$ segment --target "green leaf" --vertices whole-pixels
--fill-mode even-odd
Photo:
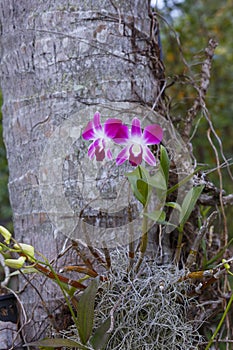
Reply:
[[[165,191],[167,190],[167,186],[165,177],[163,171],[162,172],[159,168],[158,171],[152,176],[148,178],[148,184],[157,189],[160,189]]]
[[[169,174],[170,162],[167,152],[165,147],[161,145],[160,148],[160,167],[164,175],[165,181],[166,181],[166,185],[168,185]]]
[[[169,202],[165,203],[166,206],[171,207],[174,209],[176,209],[181,212],[181,210],[182,210],[180,205],[178,203],[174,202]]]
[[[179,216],[180,227],[183,228],[184,224],[185,224],[194,208],[197,201],[204,187],[204,185],[201,185],[203,186],[194,187],[189,190],[184,199],[181,207],[180,218]]]
[[[195,169],[196,170],[184,178],[178,183],[169,189],[168,188],[167,194],[169,194],[173,192],[180,187],[189,181],[193,176],[195,174],[199,171],[203,169],[203,167],[199,167]]]
[[[27,267],[21,269],[21,272],[17,271],[14,271],[8,275],[11,277],[18,275],[22,272],[25,274],[34,273],[40,273],[39,271],[32,267],[28,266],[25,266]]]
[[[54,348],[66,346],[67,347],[75,347],[82,350],[87,350],[88,348],[77,342],[69,339],[57,338],[53,338],[55,339],[43,339],[33,342],[25,344],[23,345],[26,346],[44,347],[47,348]]]
[[[145,206],[148,200],[149,190],[149,188],[148,183],[141,179],[138,179],[136,183],[137,189],[140,194],[140,199],[138,198],[136,199],[140,200],[141,203]]]
[[[129,173],[124,174],[128,177],[128,178],[130,182],[135,180],[142,179],[146,181],[148,180],[150,176],[149,173],[146,168],[142,167],[143,166],[138,166],[135,170]]]
[[[84,291],[79,300],[78,306],[77,309],[77,320],[79,328],[78,329],[79,335],[81,340],[83,344],[86,344],[91,335],[93,326],[94,316],[94,307],[95,299],[98,288],[98,278],[95,278],[90,284]]]
[[[164,222],[166,217],[166,213],[163,211],[156,210],[150,213],[145,213],[144,215],[156,222],[158,223],[162,223]]]
[[[109,339],[111,334],[109,333],[107,333],[109,329],[111,324],[111,320],[109,316],[98,328],[97,328],[93,336],[90,340],[90,342],[95,350],[104,350],[107,343]]]
[[[146,203],[149,197],[150,191],[150,189],[148,185],[148,180],[150,176],[148,172],[145,168],[139,166],[132,172],[124,174],[127,176],[127,177],[132,189],[134,196],[145,206]]]

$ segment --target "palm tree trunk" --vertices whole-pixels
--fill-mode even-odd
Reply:
[[[10,198],[14,217],[14,233],[17,241],[31,244],[40,252],[54,262],[55,268],[71,261],[75,265],[77,258],[72,250],[62,258],[58,258],[62,250],[67,244],[65,235],[60,226],[56,227],[52,213],[47,211],[41,198],[40,177],[45,169],[49,172],[53,161],[44,164],[40,161],[46,158],[45,150],[49,150],[48,142],[54,137],[54,132],[70,119],[74,122],[76,114],[83,127],[97,109],[102,113],[120,116],[126,115],[129,121],[132,117],[132,113],[143,106],[152,106],[159,93],[159,73],[163,74],[158,56],[159,50],[154,37],[155,24],[150,16],[149,1],[141,0],[104,0],[72,1],[2,0],[0,6],[1,32],[1,83],[4,101],[3,110],[4,135],[10,172],[9,187]],[[60,303],[58,289],[43,276],[37,275],[26,279],[19,277],[20,297],[27,313],[28,320],[22,319],[24,336],[27,341],[38,338],[45,332],[48,322],[47,310],[54,315],[54,310]],[[81,148],[86,149],[81,141],[77,141],[74,164],[85,169],[83,152]],[[73,187],[67,182],[66,197],[71,206],[78,204],[71,201],[75,198]],[[61,309],[57,309],[56,320],[63,319]],[[92,186],[88,192],[91,198]],[[65,165],[62,174],[66,174]],[[31,287],[32,282],[36,289]]]

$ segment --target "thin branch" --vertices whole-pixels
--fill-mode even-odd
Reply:
[[[107,244],[104,242],[103,242],[105,246],[104,248],[103,246],[103,251],[105,256],[106,266],[108,270],[111,268],[111,259],[109,251],[107,247]]]
[[[35,285],[32,284],[30,280],[26,275],[26,274],[23,273],[22,270],[19,270],[22,275],[24,278],[28,283],[35,291],[39,297],[39,298],[41,301],[42,305],[48,316],[51,323],[54,328],[55,329],[56,329],[56,325],[55,320],[53,316],[50,312],[41,294],[38,289],[37,289]]]
[[[198,232],[194,242],[192,246],[186,262],[186,267],[189,268],[195,263],[198,250],[199,247],[202,239],[204,237],[208,230],[211,224],[215,218],[217,214],[217,211],[213,211],[215,212],[212,212]]]
[[[198,86],[194,82],[194,86],[198,93],[198,95],[194,101],[193,106],[188,110],[187,115],[185,121],[184,134],[188,141],[189,138],[193,122],[193,121],[197,114],[202,108],[205,101],[205,99],[210,80],[210,75],[211,65],[214,54],[215,48],[216,48],[218,44],[214,39],[210,39],[207,47],[205,50],[206,59],[204,61],[202,65],[200,86]]]
[[[87,287],[77,281],[69,279],[61,275],[57,274],[55,275],[54,273],[43,266],[37,263],[33,265],[34,268],[43,274],[47,277],[53,280],[59,279],[60,282],[67,284],[76,288],[82,290],[86,288]]]
[[[213,206],[220,205],[220,201],[219,197],[217,197],[212,195],[204,194],[203,194],[199,197],[198,202],[201,204],[207,206]],[[230,195],[224,196],[222,197],[222,201],[224,206],[226,206],[233,205],[233,194],[228,194]]]
[[[95,277],[94,278],[98,276],[98,273],[94,270],[90,269],[87,267],[72,265],[68,265],[70,266],[65,266],[61,269],[58,271],[61,273],[69,271],[74,271],[80,273],[85,274],[91,277]]]
[[[92,262],[91,262],[89,257],[87,255],[84,249],[84,247],[80,248],[79,245],[79,243],[75,241],[72,241],[73,248],[77,253],[80,258],[81,258],[84,263],[86,267],[92,270],[94,270],[94,268]]]
[[[207,136],[210,143],[214,151],[216,159],[217,165],[217,170],[219,178],[220,188],[220,192],[219,196],[220,204],[224,222],[224,236],[223,245],[226,245],[228,240],[228,233],[227,224],[227,220],[224,207],[223,200],[223,182],[222,175],[220,167],[220,163],[218,155],[218,152],[211,138],[211,129],[209,128],[207,132]]]
[[[82,221],[82,228],[85,235],[86,243],[87,241],[87,246],[90,252],[96,260],[97,261],[106,268],[105,263],[105,262],[101,255],[100,251],[99,250],[93,247],[87,232],[86,225],[86,223],[83,219]]]
[[[24,320],[23,324],[21,321],[18,325],[19,327],[16,335],[12,341],[12,347],[8,350],[12,350],[16,349],[14,346],[14,344],[17,339],[18,335],[19,335],[23,342],[26,343],[25,336],[22,331],[25,326],[30,323],[30,319],[28,319],[24,306],[19,297],[17,293],[13,290],[7,287],[5,288],[10,291],[16,298],[21,311],[23,315]],[[27,345],[25,349],[30,350],[28,346]],[[21,320],[22,322],[22,319]]]

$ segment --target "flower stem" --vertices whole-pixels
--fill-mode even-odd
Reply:
[[[148,219],[146,215],[145,215],[147,212],[147,205],[145,205],[143,212],[142,230],[142,234],[141,241],[140,245],[139,250],[140,253],[138,262],[135,269],[137,274],[140,267],[144,257],[146,251],[148,240]]]
[[[132,211],[129,205],[128,211],[129,219],[130,219],[129,228],[129,254],[129,264],[127,270],[127,272],[130,272],[133,267],[134,263],[135,255],[134,238],[134,232],[133,225],[131,224],[133,220],[132,219]]]

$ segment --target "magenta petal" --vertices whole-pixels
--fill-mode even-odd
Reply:
[[[144,147],[143,152],[143,158],[149,165],[154,166],[156,165],[156,160],[153,154],[148,147]]]
[[[111,119],[107,119],[104,125],[104,131],[106,136],[110,138],[113,138],[116,134],[118,130],[122,125],[122,121],[119,119],[113,119],[109,118]]]
[[[106,157],[110,160],[112,160],[112,153],[110,149],[107,149],[106,153]]]
[[[138,118],[134,118],[132,122],[131,132],[131,136],[135,136],[139,138],[141,138],[142,134],[141,125],[140,120]]]
[[[89,121],[87,125],[82,134],[83,139],[86,140],[94,139],[95,132],[94,128],[93,121]]]
[[[89,147],[88,150],[88,155],[90,159],[93,159],[95,154],[95,147],[93,142]]]
[[[128,158],[129,156],[129,152],[128,147],[125,147],[118,155],[116,159],[116,164],[119,165],[123,164]]]
[[[97,112],[94,114],[93,121],[95,130],[98,131],[102,130],[102,126],[100,122],[100,114],[101,113]]]
[[[136,166],[140,164],[141,164],[142,160],[142,150],[141,148],[141,152],[136,155],[134,154],[132,148],[133,150],[134,145],[132,145],[129,150],[129,161],[131,165]]]
[[[102,139],[100,138],[96,139],[95,140],[93,143],[93,144],[95,148],[97,147],[101,148],[99,147],[102,147]]]
[[[154,125],[149,125],[145,127],[143,135],[143,138],[146,144],[148,145],[159,144],[161,141],[163,137],[163,132],[162,128],[158,125],[156,124],[152,124]]]
[[[127,126],[122,124],[123,125],[119,126],[117,131],[114,137],[113,138],[114,142],[118,144],[125,144],[127,143],[130,136],[129,135],[129,130]]]

